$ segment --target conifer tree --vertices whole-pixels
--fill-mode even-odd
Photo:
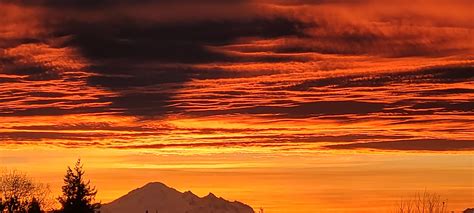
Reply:
[[[100,208],[100,203],[95,203],[95,198],[97,191],[95,188],[90,186],[90,180],[86,181],[84,179],[84,171],[80,159],[79,159],[73,168],[68,167],[67,172],[64,178],[64,185],[62,188],[63,195],[58,199],[62,206],[61,213],[93,213]]]

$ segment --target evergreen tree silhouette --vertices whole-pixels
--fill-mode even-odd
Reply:
[[[61,213],[93,213],[100,208],[100,203],[95,203],[95,195],[97,194],[97,190],[93,187],[90,186],[90,179],[86,182],[84,179],[84,171],[80,159],[76,163],[73,169],[68,166],[67,172],[64,178],[64,185],[62,188],[63,195],[60,197],[58,199],[62,206]]]

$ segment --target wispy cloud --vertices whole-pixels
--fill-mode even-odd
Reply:
[[[474,141],[470,140],[453,140],[431,139],[410,140],[392,141],[380,142],[358,143],[335,145],[330,145],[326,148],[343,149],[360,149],[399,150],[410,150],[433,151],[470,151],[474,150]]]

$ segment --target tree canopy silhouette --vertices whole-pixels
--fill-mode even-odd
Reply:
[[[28,206],[27,213],[42,213],[41,207],[40,204],[36,198],[33,198],[31,202],[30,202]]]
[[[431,193],[427,191],[422,192],[424,193],[417,193],[412,197],[407,199],[403,199],[396,205],[394,213],[448,213],[447,204],[447,199],[442,199],[441,196],[435,193]]]
[[[86,181],[84,180],[84,176],[85,172],[81,163],[80,158],[75,164],[74,168],[68,167],[67,172],[64,178],[64,184],[62,187],[63,196],[59,197],[58,199],[62,206],[60,212],[65,213],[93,213],[100,208],[100,203],[95,203],[95,198],[97,191],[95,187],[90,187],[90,180]]]
[[[34,213],[38,212],[42,212],[41,208],[44,208],[47,204],[48,196],[50,191],[49,186],[39,183],[34,182],[31,178],[24,173],[14,170],[6,171],[0,174],[0,212],[16,213],[17,212],[30,212]]]

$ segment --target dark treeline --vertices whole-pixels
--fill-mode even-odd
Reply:
[[[0,175],[0,213],[42,213],[46,212],[55,213],[93,213],[98,211],[100,207],[100,203],[95,203],[95,197],[98,190],[91,186],[90,181],[84,179],[85,172],[79,159],[73,168],[68,167],[64,179],[64,184],[62,187],[62,195],[56,199],[62,206],[58,209],[53,209],[49,197],[50,191],[49,186],[42,184],[36,183],[25,174],[15,170],[7,171]]]

